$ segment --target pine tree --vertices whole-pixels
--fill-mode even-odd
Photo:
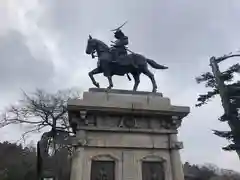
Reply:
[[[196,83],[205,83],[205,87],[212,89],[205,94],[199,95],[198,99],[197,99],[199,103],[195,106],[200,107],[208,102],[217,95],[220,95],[222,103],[224,110],[224,114],[218,119],[222,122],[226,122],[229,124],[231,131],[225,131],[213,130],[213,133],[218,136],[227,139],[232,143],[227,146],[222,148],[227,151],[235,150],[240,158],[240,118],[239,114],[240,104],[240,81],[233,82],[235,72],[236,73],[240,73],[240,64],[235,64],[230,67],[224,72],[220,72],[218,65],[221,62],[229,58],[233,57],[240,56],[239,54],[229,54],[218,58],[212,57],[210,60],[210,65],[212,69],[212,72],[207,72],[196,78]]]

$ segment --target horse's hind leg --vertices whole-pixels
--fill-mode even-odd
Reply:
[[[113,87],[112,76],[107,76],[109,83],[109,87],[108,85],[107,89],[111,89]]]
[[[136,91],[140,82],[140,74],[138,73],[132,73],[133,77],[135,82],[134,83],[133,91]]]
[[[96,82],[94,77],[92,76],[96,74],[102,73],[102,70],[99,68],[95,68],[95,69],[89,72],[89,76],[92,81],[92,82],[95,86],[99,88],[100,86],[98,82]]]
[[[146,68],[145,67],[143,71],[142,71],[145,75],[149,77],[152,83],[153,87],[152,92],[156,92],[157,91],[157,87],[155,79],[153,74]]]

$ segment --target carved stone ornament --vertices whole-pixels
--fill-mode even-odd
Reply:
[[[85,118],[86,120],[87,111],[80,111],[80,118],[84,120]]]
[[[171,119],[165,120],[162,121],[161,126],[166,129],[178,129],[181,125],[182,120],[177,116],[172,116]]]
[[[81,120],[83,120],[85,125],[88,125],[88,119],[86,118],[87,114],[87,111],[80,111],[80,116]]]
[[[132,116],[125,116],[124,118],[123,116],[120,122],[119,127],[120,127],[135,128],[136,126],[136,119]]]
[[[182,122],[182,120],[177,116],[172,116],[172,126],[176,128],[176,129],[180,127]]]
[[[87,140],[85,139],[79,139],[78,144],[78,145],[83,146],[87,145]]]
[[[172,142],[171,145],[171,147],[169,148],[174,149],[183,149],[183,142]]]

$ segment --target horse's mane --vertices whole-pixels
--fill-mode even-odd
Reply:
[[[104,47],[104,48],[109,49],[108,45],[104,43],[104,42],[95,38],[93,39],[96,41]]]

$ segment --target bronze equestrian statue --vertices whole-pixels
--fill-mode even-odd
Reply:
[[[96,53],[98,58],[97,68],[89,72],[89,76],[96,87],[100,87],[99,83],[94,79],[93,75],[101,73],[108,78],[109,85],[106,89],[110,89],[113,87],[112,76],[117,75],[123,76],[126,74],[131,73],[135,81],[133,91],[136,91],[140,82],[140,74],[142,73],[149,77],[152,83],[153,87],[152,92],[157,92],[157,87],[156,82],[153,74],[149,70],[147,64],[156,69],[168,69],[168,67],[161,65],[157,63],[153,60],[147,58],[142,55],[134,53],[127,54],[126,47],[125,47],[128,43],[128,39],[121,30],[118,29],[115,33],[115,37],[118,39],[113,48],[109,48],[105,43],[97,39],[92,38],[90,34],[89,37],[86,49],[86,54],[92,55],[92,58],[95,58],[94,53]],[[128,76],[128,77],[130,81],[130,77]]]

